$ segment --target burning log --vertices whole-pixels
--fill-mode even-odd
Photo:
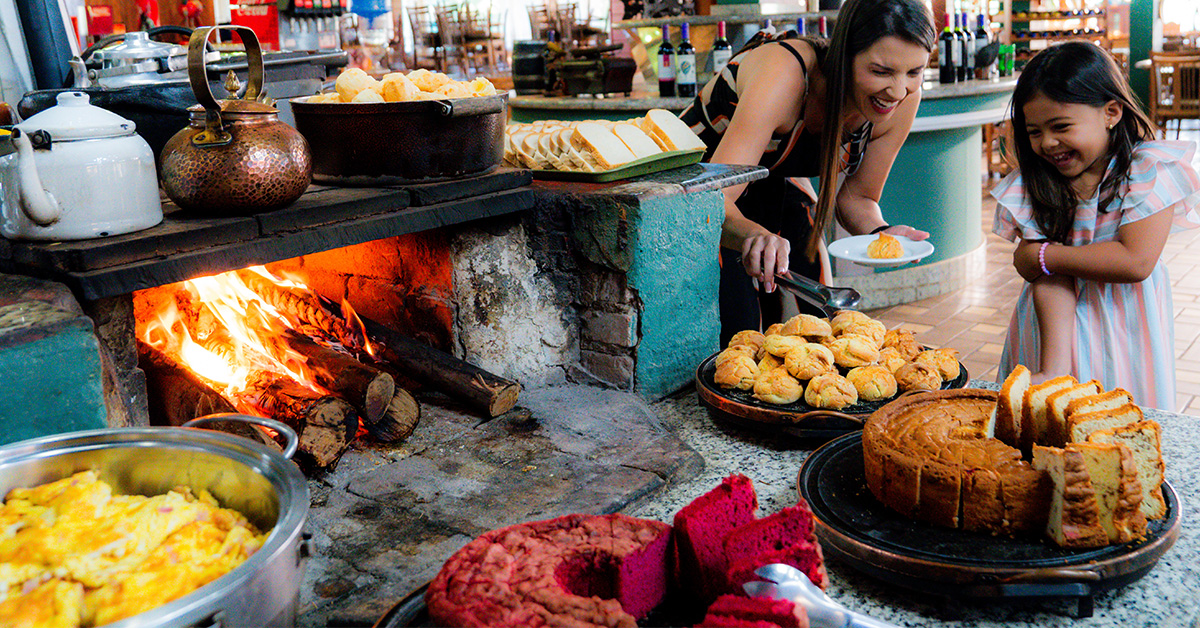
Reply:
[[[397,388],[394,397],[388,405],[387,410],[378,422],[366,425],[368,432],[377,440],[383,442],[396,442],[407,438],[415,429],[420,417],[420,409],[418,403],[412,395],[403,389]]]
[[[150,345],[138,341],[139,362],[146,374],[151,415],[163,418],[170,425],[179,426],[195,418],[217,413],[236,412],[235,406],[193,372]],[[280,446],[256,426],[242,422],[231,421],[211,424],[209,428],[237,435],[262,443],[279,450]]]
[[[383,418],[397,391],[392,377],[349,356],[320,345],[304,335],[289,329],[281,335],[288,347],[307,358],[307,364],[318,384],[344,398],[359,410],[368,429]]]
[[[511,410],[517,403],[521,387],[518,383],[502,378],[476,366],[436,349],[412,340],[385,326],[363,317],[362,321],[369,337],[381,347],[380,359],[391,364],[407,376],[485,413],[490,419]]]
[[[246,269],[236,271],[237,277],[251,290],[263,298],[266,302],[296,318],[300,322],[315,327],[328,333],[347,346],[354,346],[354,340],[343,320],[332,314],[322,305],[319,297],[305,290],[280,285],[253,271]]]
[[[245,394],[247,400],[257,409],[293,428],[299,437],[298,457],[322,469],[333,467],[356,435],[359,422],[358,414],[350,404],[339,398],[320,394],[286,377],[263,371],[255,374],[250,378]]]

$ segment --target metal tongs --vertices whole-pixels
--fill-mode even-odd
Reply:
[[[855,309],[861,301],[861,296],[855,289],[847,288],[826,286],[818,283],[811,279],[789,271],[775,276],[774,280],[777,284],[811,305],[818,308],[828,317],[832,317],[838,310]]]
[[[801,571],[785,564],[771,564],[757,569],[755,574],[771,582],[756,581],[748,582],[742,586],[750,597],[765,597],[788,600],[805,609],[811,628],[899,628],[896,626],[849,610],[832,600]]]

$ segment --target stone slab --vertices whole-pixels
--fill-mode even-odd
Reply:
[[[644,501],[664,486],[694,476],[704,465],[700,456],[666,428],[638,395],[574,385],[523,391],[519,408],[489,422],[456,409],[445,398],[422,398],[422,419],[410,440],[399,446],[356,444],[333,474],[309,483],[314,496],[308,529],[313,533],[316,556],[310,561],[301,593],[301,626],[371,626],[394,604],[435,576],[446,558],[482,532],[499,527],[573,513],[611,513]]]

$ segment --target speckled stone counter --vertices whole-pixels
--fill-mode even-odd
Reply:
[[[524,95],[511,97],[508,104],[514,122],[532,122],[538,120],[554,119],[567,121],[593,119],[620,120],[642,116],[652,109],[665,109],[679,114],[694,99],[681,97],[660,97],[657,93],[635,92],[628,96],[612,95],[602,97],[592,96],[559,96],[555,97]]]
[[[827,564],[830,582],[827,594],[851,609],[900,626],[1029,627],[1082,626],[1104,628],[1145,626],[1191,628],[1200,625],[1200,525],[1192,509],[1200,500],[1200,459],[1192,449],[1200,436],[1200,424],[1192,417],[1147,409],[1146,415],[1163,426],[1163,446],[1167,480],[1174,488],[1183,507],[1182,529],[1177,542],[1145,577],[1121,589],[1097,594],[1092,618],[1075,619],[1075,601],[1056,599],[991,602],[949,601],[890,586],[834,561]],[[723,428],[713,422],[693,391],[688,391],[654,406],[663,423],[706,459],[705,469],[687,482],[670,486],[640,505],[626,509],[627,514],[669,522],[675,511],[716,485],[730,473],[744,473],[753,479],[760,499],[760,515],[772,513],[797,501],[797,474],[810,451],[794,441],[781,441],[754,433]],[[991,382],[971,381],[972,387],[997,388]]]

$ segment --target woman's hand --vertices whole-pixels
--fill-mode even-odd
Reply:
[[[746,238],[743,242],[741,252],[741,260],[746,273],[760,282],[768,293],[775,290],[774,276],[781,274],[788,272],[788,263],[791,245],[788,240],[777,235],[766,232],[760,232]]]
[[[1040,241],[1022,240],[1015,249],[1013,255],[1013,265],[1021,277],[1026,281],[1032,283],[1043,275],[1039,258],[1039,252],[1042,242]]]
[[[925,240],[929,237],[930,233],[905,225],[893,225],[882,231],[894,236],[902,236],[914,241],[920,241]]]

